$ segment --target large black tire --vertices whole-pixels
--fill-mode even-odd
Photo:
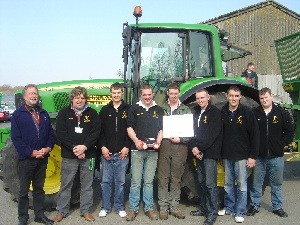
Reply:
[[[19,189],[18,166],[17,151],[12,142],[10,138],[8,138],[5,146],[2,151],[2,157],[0,161],[0,177],[3,181],[3,189],[11,194],[11,199],[14,201],[18,201]],[[58,191],[55,193],[45,194],[45,208],[50,211],[56,208],[57,202]],[[76,177],[73,184],[72,193],[71,204],[75,204],[79,202],[80,183],[79,180],[79,173],[77,173]],[[32,196],[32,192],[29,190],[29,205],[32,209],[33,205]],[[49,156],[47,170],[51,161]],[[55,172],[60,174],[60,170]],[[46,181],[45,184],[48,182]],[[46,179],[47,180],[47,176]]]

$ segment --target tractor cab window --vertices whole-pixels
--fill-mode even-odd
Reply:
[[[212,62],[212,50],[210,43],[210,37],[209,35],[202,32],[194,31],[190,31],[189,33],[189,37],[187,41],[190,42],[187,44],[188,56],[188,63],[187,63],[189,75],[188,73],[188,78],[207,77],[212,76],[213,74],[212,67],[213,69]]]
[[[141,40],[141,59],[140,76],[141,82],[146,82],[154,85],[158,83],[169,81],[176,77],[182,77],[182,39],[178,37],[178,33],[143,33]]]

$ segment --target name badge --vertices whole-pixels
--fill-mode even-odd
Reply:
[[[83,129],[84,128],[79,127],[75,127],[75,133],[82,133]]]

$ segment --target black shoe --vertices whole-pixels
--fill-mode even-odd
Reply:
[[[214,218],[208,218],[210,217],[206,218],[205,223],[204,221],[203,225],[213,225],[215,223],[216,219]]]
[[[51,225],[55,223],[53,222],[55,221],[51,220],[45,216],[41,218],[35,218],[34,221],[38,223],[46,224],[47,225]]]
[[[27,221],[19,221],[18,225],[27,225]]]
[[[195,211],[191,211],[190,214],[190,215],[195,216],[205,216],[205,214],[199,209]]]
[[[253,216],[257,213],[260,212],[253,206],[251,206],[248,210],[246,214],[248,216]]]
[[[273,209],[273,213],[281,217],[288,217],[288,215],[281,207],[280,209],[274,210]]]

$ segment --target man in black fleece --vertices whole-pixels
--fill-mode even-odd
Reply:
[[[121,218],[126,216],[124,201],[125,178],[129,160],[128,155],[131,141],[127,133],[127,123],[128,111],[131,106],[127,104],[122,100],[123,88],[122,84],[118,83],[113,83],[110,88],[110,93],[112,100],[105,106],[101,110],[99,114],[101,122],[101,136],[99,146],[101,150],[102,176],[101,186],[102,192],[102,207],[98,217],[105,217],[111,210],[111,197],[113,184],[114,182],[114,206],[116,213],[118,213]]]
[[[247,216],[253,216],[259,211],[262,195],[262,188],[265,176],[267,175],[271,188],[271,200],[273,213],[281,217],[288,217],[288,215],[282,208],[283,201],[282,192],[284,161],[283,154],[284,156],[284,146],[290,144],[293,139],[294,129],[290,117],[287,112],[273,103],[271,91],[269,88],[264,88],[260,90],[259,95],[261,106],[257,107],[254,111],[260,130],[260,139],[259,154],[256,161],[256,165],[253,170],[253,182],[250,190],[251,206],[247,212]]]
[[[204,225],[213,225],[218,215],[218,192],[216,184],[217,184],[217,164],[220,157],[222,141],[222,123],[220,110],[209,101],[210,97],[206,89],[201,89],[196,92],[196,101],[199,105],[194,107],[194,137],[189,144],[193,154],[196,158],[197,171],[198,175],[198,179],[200,186],[200,209],[193,211],[190,214],[194,216],[207,216]]]
[[[140,90],[140,94],[141,100],[135,104],[131,106],[128,116],[127,131],[129,136],[133,142],[131,150],[131,171],[132,175],[129,198],[129,207],[130,209],[126,219],[128,221],[134,221],[139,209],[141,182],[143,177],[143,192],[144,210],[147,216],[152,220],[157,220],[158,216],[154,210],[153,191],[153,181],[157,167],[158,153],[157,149],[159,148],[163,137],[162,132],[163,121],[162,120],[164,113],[162,108],[156,104],[153,100],[154,95],[152,87],[150,84],[143,84]],[[155,140],[155,146],[147,148],[145,141],[145,139],[151,140]]]
[[[95,109],[91,108],[87,102],[86,103],[88,97],[86,89],[83,87],[75,87],[71,92],[69,96],[72,105],[67,106],[59,111],[56,124],[56,130],[57,138],[61,146],[62,165],[61,168],[61,184],[59,194],[57,201],[57,207],[58,213],[53,220],[56,222],[60,222],[63,218],[68,216],[70,207],[71,191],[77,171],[80,171],[80,184],[81,188],[80,199],[80,214],[88,221],[94,221],[94,217],[89,210],[93,203],[93,190],[92,186],[96,153],[96,146],[100,133],[100,122],[98,114]]]
[[[251,109],[241,104],[240,105],[241,91],[237,86],[231,86],[227,91],[227,97],[228,103],[226,103],[222,109],[223,133],[222,156],[225,169],[225,179],[224,190],[225,188],[224,202],[225,208],[219,211],[219,215],[234,215],[236,223],[241,223],[244,221],[244,217],[246,213],[247,197],[247,188],[248,168],[251,168],[255,166],[255,160],[258,154],[259,136],[259,129],[254,114]]]

